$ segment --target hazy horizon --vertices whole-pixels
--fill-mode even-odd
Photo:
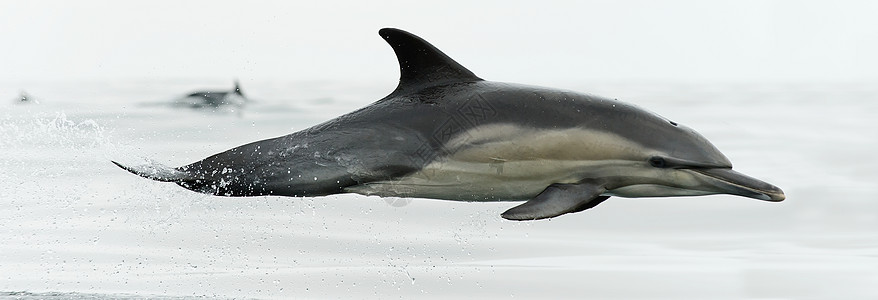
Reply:
[[[522,2],[445,2],[439,5],[392,1],[380,3],[338,2],[305,3],[261,2],[244,4],[197,1],[178,3],[169,1],[124,3],[108,1],[63,2],[57,0],[0,3],[0,38],[6,46],[0,61],[0,82],[214,78],[238,78],[243,81],[307,81],[311,80],[394,81],[398,76],[394,53],[376,33],[382,27],[398,27],[423,37],[485,79],[538,84],[561,81],[768,82],[878,82],[878,22],[871,15],[878,10],[878,3],[865,1],[708,1],[623,1],[551,2],[532,6]]]

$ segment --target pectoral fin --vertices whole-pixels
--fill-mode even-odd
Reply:
[[[578,184],[552,184],[534,198],[518,206],[512,208],[501,214],[503,218],[511,220],[535,220],[555,217],[564,214],[582,211],[593,207],[606,200],[610,196],[599,196],[606,190],[602,187],[592,183],[580,183]]]

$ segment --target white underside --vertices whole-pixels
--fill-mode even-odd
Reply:
[[[560,130],[537,130],[509,125],[492,125],[475,128],[460,135],[446,144],[454,155],[431,163],[418,172],[398,180],[374,182],[347,188],[348,192],[370,195],[401,197],[417,197],[469,201],[517,201],[531,199],[553,183],[574,183],[586,178],[599,178],[640,177],[647,179],[658,175],[662,170],[649,167],[644,160],[651,154],[641,146],[621,137],[604,132],[576,128]],[[629,197],[661,196],[673,191],[651,184],[646,179],[644,184],[630,185],[623,189],[608,191],[606,195]],[[681,189],[682,194],[690,193]]]
[[[574,183],[586,178],[618,172],[626,164],[632,164],[628,161],[554,161],[550,160],[507,162],[492,164],[473,163],[449,160],[442,162],[436,162],[429,165],[421,171],[398,180],[374,182],[349,188],[347,191],[367,195],[432,198],[469,201],[517,201],[531,199],[553,183]]]

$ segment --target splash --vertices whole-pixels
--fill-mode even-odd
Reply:
[[[81,149],[101,147],[109,145],[108,130],[91,119],[77,121],[69,119],[65,112],[55,112],[53,116],[30,116],[26,118],[12,118],[8,117],[0,120],[0,148],[15,148],[34,147],[38,148],[59,147],[66,149]]]

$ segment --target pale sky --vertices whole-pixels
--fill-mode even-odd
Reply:
[[[538,1],[464,1],[129,1],[0,1],[0,81],[32,80],[230,78],[246,80],[367,80],[375,78],[398,78],[397,67],[393,52],[376,33],[381,27],[396,27],[420,35],[485,79],[516,82],[657,80],[664,81],[809,81],[878,82],[878,1]]]

